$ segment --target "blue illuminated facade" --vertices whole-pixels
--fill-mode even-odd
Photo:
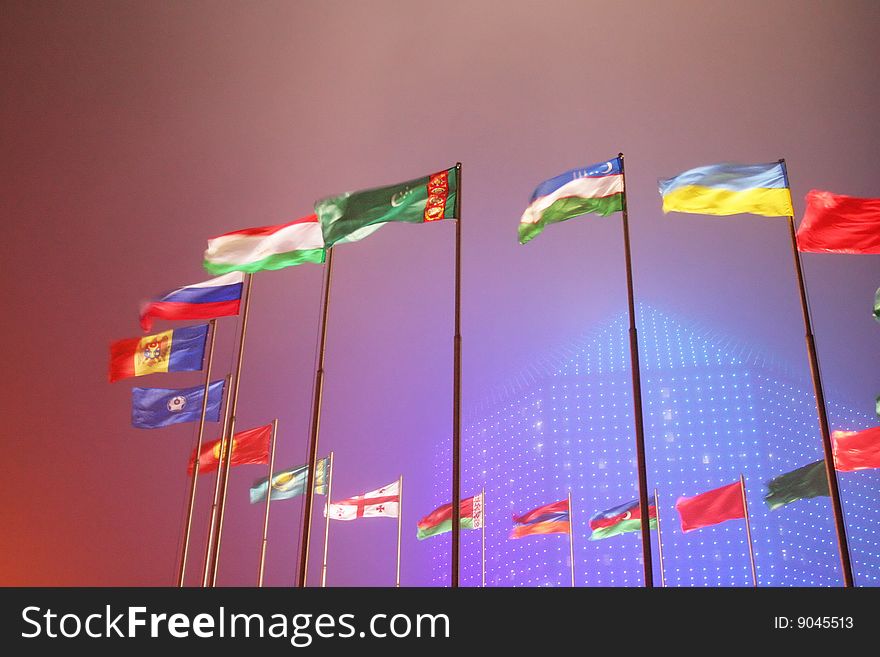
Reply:
[[[759,583],[763,586],[832,586],[840,583],[839,564],[829,498],[801,500],[770,513],[762,499],[765,481],[822,457],[811,385],[786,373],[784,369],[709,333],[687,325],[649,307],[641,306],[638,312],[649,481],[658,490],[665,577],[669,586],[751,586],[751,578],[744,522],[732,521],[683,535],[674,505],[678,496],[691,496],[745,477]],[[631,386],[626,315],[609,323],[478,407],[464,425],[463,496],[486,489],[486,556],[487,586],[568,586],[570,582],[568,536],[556,535],[510,540],[511,516],[562,498],[572,489],[576,579],[579,586],[639,586],[642,581],[641,546],[638,532],[599,541],[589,541],[589,515],[637,497]],[[880,470],[839,475],[857,584],[865,586],[880,584]],[[462,585],[480,585],[479,532],[462,532]],[[828,408],[832,427],[860,429],[877,424],[868,412],[856,412],[832,402]],[[448,535],[433,539],[434,583],[448,583]],[[434,488],[437,505],[449,499],[449,479],[438,474]],[[437,451],[437,473],[447,472],[448,450]],[[656,583],[661,584],[656,532],[652,532]]]

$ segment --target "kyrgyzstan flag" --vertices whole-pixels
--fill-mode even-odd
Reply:
[[[248,464],[267,464],[269,460],[270,443],[273,424],[268,425],[235,433],[232,439],[232,452],[230,460],[230,466]],[[218,469],[218,465],[224,456],[221,452],[221,440],[216,440],[202,445],[199,457],[199,473],[211,472]],[[191,476],[196,457],[196,453],[194,449],[190,459],[188,472]]]
[[[740,481],[690,498],[680,497],[676,502],[676,508],[680,514],[682,531],[686,532],[721,523],[727,520],[745,518],[745,513],[743,501],[743,489]]]
[[[849,431],[833,431],[832,436],[832,444],[835,462],[835,468],[840,471],[853,471],[867,469],[880,468],[880,426],[857,432]]]
[[[387,486],[353,497],[329,504],[329,515],[332,520],[339,520],[348,521],[363,517],[386,517],[397,518],[399,514],[400,496],[400,482],[397,480]]]

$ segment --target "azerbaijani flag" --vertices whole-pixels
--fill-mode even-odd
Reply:
[[[797,230],[797,240],[798,250],[802,252],[856,254],[880,254],[880,198],[861,198],[835,194],[827,191],[811,190],[806,197],[807,205],[804,216]]]
[[[230,459],[230,466],[249,464],[267,464],[269,460],[270,444],[273,424],[263,426],[235,433],[232,438],[232,451]],[[198,455],[200,473],[217,470],[220,462],[225,457],[225,452],[221,454],[221,439],[202,444],[201,450]],[[193,449],[188,466],[188,474],[192,474],[197,454]]]
[[[663,211],[715,215],[728,215],[746,213],[768,216],[794,216],[790,191],[784,163],[780,161],[766,164],[733,164],[727,163],[704,166],[691,169],[671,178],[659,181],[659,190],[663,200]]]
[[[325,254],[321,226],[316,215],[311,215],[284,224],[245,229],[228,233],[209,240],[203,263],[204,268],[211,273],[216,274],[238,271],[251,273],[266,270],[275,270],[308,262],[315,263],[324,263]]]
[[[174,290],[144,304],[140,312],[141,327],[146,331],[151,330],[153,318],[172,320],[188,320],[207,319],[238,314],[242,295],[243,273],[230,273],[213,279]]]
[[[567,499],[536,508],[518,517],[514,516],[513,521],[515,525],[510,534],[509,539],[518,539],[526,536],[558,533],[571,534],[570,519],[570,511]]]
[[[110,343],[109,381],[113,382],[125,378],[158,373],[184,371],[197,371],[202,369],[207,333],[207,324],[169,330],[145,337],[125,339]]]
[[[422,540],[443,533],[452,531],[452,503],[447,503],[437,508],[417,522],[418,530],[417,539]],[[483,503],[482,494],[469,498],[460,500],[460,527],[464,529],[479,529],[483,527]]]
[[[519,228],[519,243],[524,244],[542,232],[547,225],[590,213],[606,216],[622,210],[624,201],[624,184],[620,157],[618,157],[605,162],[595,164],[582,168],[573,169],[541,183],[534,191],[530,204],[521,217]]]
[[[598,540],[612,537],[627,532],[636,532],[641,530],[641,520],[639,500],[637,499],[603,511],[598,512],[590,518],[590,526],[592,533],[588,540]],[[649,529],[657,529],[656,505],[649,504]]]
[[[833,431],[831,437],[836,471],[853,471],[880,468],[880,427],[875,427],[860,431]]]

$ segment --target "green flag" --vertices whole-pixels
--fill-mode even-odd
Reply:
[[[454,217],[458,184],[456,168],[451,168],[425,177],[389,186],[348,193],[319,200],[315,205],[315,210],[321,224],[325,246],[330,249],[335,243],[356,241],[372,233],[382,224],[389,222],[425,223]]]
[[[800,499],[808,499],[820,496],[830,496],[824,461],[820,460],[779,476],[767,482],[768,493],[763,497],[770,511]]]
[[[874,316],[877,321],[880,322],[880,289],[879,287],[875,294],[875,297],[873,311]]]

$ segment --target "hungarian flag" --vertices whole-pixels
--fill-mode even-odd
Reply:
[[[170,330],[139,338],[124,339],[111,343],[110,351],[109,381],[113,382],[125,378],[165,372],[198,371],[202,369],[207,333],[207,324]]]
[[[745,511],[743,503],[743,489],[740,481],[690,498],[680,497],[676,502],[676,508],[680,514],[682,531],[688,532],[723,522],[727,520],[745,518]]]
[[[216,274],[238,271],[251,273],[266,270],[276,270],[304,263],[323,263],[325,257],[324,244],[317,216],[311,215],[284,224],[245,229],[232,232],[210,239],[204,255],[203,267],[211,273]]]
[[[358,241],[388,222],[427,223],[454,217],[457,191],[457,173],[455,167],[423,177],[393,185],[348,193],[319,200],[314,206],[322,228],[324,243],[328,249],[338,243]]]
[[[153,318],[159,318],[169,320],[188,320],[209,319],[238,314],[242,295],[243,273],[233,272],[210,280],[178,288],[144,304],[140,312],[140,322],[144,331],[151,331]]]
[[[527,536],[558,533],[571,534],[570,519],[570,512],[567,498],[565,499],[536,508],[520,516],[513,516],[514,526],[508,538],[517,539]]]
[[[592,532],[588,540],[598,540],[612,537],[623,533],[641,531],[641,512],[638,498],[626,503],[595,514],[590,518],[590,527]],[[649,529],[657,529],[657,513],[656,506],[652,504],[649,507]]]
[[[384,517],[397,518],[399,514],[400,496],[399,479],[387,486],[353,497],[329,504],[329,517],[333,520],[349,521],[364,517]]]
[[[840,471],[851,471],[880,468],[880,426],[857,432],[849,431],[834,431],[831,437],[836,469]]]
[[[272,423],[264,426],[238,432],[233,435],[230,465],[259,464],[268,464],[272,429]],[[221,454],[221,440],[215,440],[202,445],[201,451],[199,455],[199,472],[204,473],[217,470],[220,462],[225,458],[225,454]],[[196,453],[194,449],[189,462],[188,472],[191,476],[196,458]]]
[[[797,230],[797,242],[799,251],[806,252],[856,254],[880,254],[880,199],[868,199],[835,194],[826,191],[812,190],[806,196],[807,205],[804,216]]]
[[[540,234],[547,225],[564,221],[571,218],[590,213],[606,216],[622,210],[624,199],[624,185],[620,157],[608,161],[568,171],[543,182],[534,191],[529,205],[521,217],[518,231],[520,244],[524,244]]]
[[[452,504],[448,503],[437,508],[417,522],[418,529],[417,538],[421,540],[443,533],[450,532],[452,528]],[[479,529],[483,527],[483,502],[482,494],[469,498],[460,500],[460,527],[464,529]]]
[[[820,460],[779,476],[767,482],[768,491],[763,499],[771,511],[800,499],[809,499],[821,496],[830,496],[828,481],[825,470],[824,460]]]

